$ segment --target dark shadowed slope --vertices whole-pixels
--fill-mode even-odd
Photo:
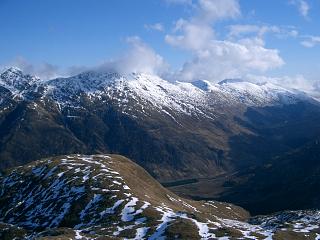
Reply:
[[[156,76],[145,74],[134,74],[122,75],[115,73],[86,72],[69,78],[60,78],[46,81],[24,74],[19,69],[11,68],[0,74],[0,118],[0,169],[16,166],[45,157],[76,153],[90,154],[109,153],[121,154],[129,157],[148,171],[155,178],[168,186],[180,185],[171,189],[180,194],[198,198],[232,199],[241,204],[247,199],[236,199],[231,190],[242,191],[242,185],[248,183],[247,187],[252,187],[247,180],[251,177],[248,171],[262,167],[274,159],[300,148],[320,135],[320,110],[319,103],[298,91],[286,89],[268,83],[259,85],[237,80],[227,80],[215,85],[206,81],[198,81],[194,83],[168,82]],[[279,199],[267,201],[268,209],[273,209]],[[304,181],[310,175],[307,171],[300,177]],[[249,206],[249,210],[255,212],[259,211]],[[277,210],[286,209],[281,204]],[[243,192],[238,196],[246,196]],[[297,161],[305,162],[303,158]],[[308,207],[302,204],[300,208]],[[258,178],[262,181],[267,178]]]

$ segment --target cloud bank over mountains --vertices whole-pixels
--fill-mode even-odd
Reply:
[[[190,15],[185,18],[179,18],[170,26],[164,26],[161,22],[147,23],[143,26],[147,31],[156,31],[163,36],[163,41],[172,48],[185,53],[188,57],[178,69],[171,68],[167,61],[140,37],[136,36],[131,36],[126,39],[129,49],[114,59],[108,59],[94,67],[82,66],[74,66],[67,69],[62,69],[57,66],[47,63],[43,63],[37,66],[31,64],[21,57],[16,59],[11,65],[16,65],[26,72],[37,75],[45,80],[59,76],[67,76],[91,69],[103,71],[115,71],[126,74],[132,72],[142,72],[159,75],[170,81],[185,81],[189,82],[201,79],[216,82],[229,78],[244,78],[251,81],[267,81],[287,87],[296,88],[310,92],[319,90],[318,82],[307,80],[303,75],[292,76],[268,77],[268,71],[280,68],[286,64],[278,49],[268,47],[265,36],[269,34],[281,38],[301,38],[301,45],[310,48],[320,43],[319,36],[302,36],[294,26],[277,26],[265,24],[234,24],[243,17],[239,0],[161,0],[170,5],[178,5],[189,9]],[[304,0],[292,0],[287,3],[298,8],[301,15],[306,18],[309,16],[310,6]],[[224,20],[233,23],[228,25],[227,33],[223,35],[216,29],[216,25]]]
[[[105,71],[116,71],[121,73],[126,74],[133,72],[142,72],[150,74],[161,75],[165,74],[168,70],[169,66],[165,61],[163,57],[158,54],[138,37],[134,36],[135,37],[128,37],[126,40],[130,47],[124,54],[113,60],[109,60],[97,67],[98,70]]]
[[[266,48],[263,40],[261,34],[253,37],[236,39],[234,41],[217,38],[215,33],[214,26],[216,22],[226,19],[235,19],[241,16],[240,3],[236,0],[199,0],[195,8],[194,15],[189,19],[181,19],[177,20],[171,34],[165,35],[165,41],[172,46],[188,51],[192,54],[192,59],[187,60],[179,71],[175,72],[175,78],[185,81],[192,81],[200,78],[212,81],[219,81],[226,78],[234,78],[241,77],[250,70],[264,72],[270,69],[282,66],[284,62],[276,49],[270,49]],[[236,29],[234,26],[230,33],[234,36]]]

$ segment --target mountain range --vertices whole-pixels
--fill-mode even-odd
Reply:
[[[268,83],[253,83],[238,79],[228,79],[215,84],[205,80],[199,80],[192,83],[167,81],[157,76],[142,73],[122,74],[111,72],[88,71],[72,77],[43,80],[27,74],[16,68],[8,68],[0,74],[0,169],[2,170],[29,163],[38,159],[66,154],[101,154],[105,153],[120,154],[130,158],[145,169],[166,187],[185,198],[226,201],[242,206],[253,214],[265,214],[282,210],[319,208],[320,195],[315,189],[319,188],[320,172],[319,156],[320,114],[319,102],[306,94],[297,90],[289,89]]]

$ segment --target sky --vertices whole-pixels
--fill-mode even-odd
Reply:
[[[217,82],[227,78],[243,78],[255,82],[268,81],[281,85],[306,91],[319,91],[320,58],[320,0],[314,0],[140,0],[0,0],[0,67],[16,66],[29,73],[37,75],[44,79],[70,75],[92,69],[115,70],[121,72],[145,72],[158,75],[168,80],[191,81],[202,79]]]

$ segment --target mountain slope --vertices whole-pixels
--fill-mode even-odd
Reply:
[[[16,69],[8,69],[1,75],[0,88],[5,94],[1,95],[0,108],[0,170],[16,166],[38,159],[55,155],[78,153],[91,154],[110,152],[127,156],[143,167],[160,182],[172,185],[183,182],[198,182],[172,190],[196,198],[219,198],[228,189],[222,186],[236,187],[247,180],[246,169],[255,169],[263,166],[275,157],[284,155],[301,147],[308,142],[312,141],[320,135],[320,104],[302,93],[266,83],[254,84],[237,80],[228,80],[215,84],[202,80],[193,83],[169,82],[155,76],[144,74],[134,74],[122,75],[115,73],[87,72],[68,78],[61,78],[43,81],[25,74]],[[231,177],[240,173],[241,177],[235,180]],[[13,90],[12,85],[23,86]],[[309,175],[307,171],[303,179]]]
[[[221,199],[239,204],[244,207],[248,206],[252,209],[258,209],[262,206],[268,206],[258,212],[266,213],[274,211],[280,208],[295,209],[301,209],[301,205],[306,209],[314,209],[319,208],[319,203],[320,199],[316,189],[320,189],[320,169],[319,162],[320,156],[319,139],[315,139],[314,141],[310,142],[299,148],[284,155],[278,156],[259,168],[249,170],[244,174],[252,176],[247,181],[241,184],[232,190],[226,191]],[[270,204],[273,199],[277,199],[277,202]],[[289,201],[286,199],[293,199],[293,201]],[[267,178],[269,181],[262,181]]]
[[[271,228],[267,222],[277,221],[280,216],[269,216],[267,221],[263,218],[251,219],[254,225],[242,222],[248,218],[247,212],[240,208],[230,204],[215,202],[198,202],[182,199],[164,188],[147,174],[143,169],[124,157],[116,155],[69,155],[41,160],[9,171],[1,178],[0,211],[0,236],[4,239],[10,235],[40,239],[51,236],[58,238],[67,237],[74,239],[79,239],[109,237],[113,239],[129,238],[134,239],[162,239],[166,237],[170,239],[225,239],[229,237],[236,239],[266,239],[281,234],[308,239],[316,239],[319,228],[317,222],[319,218],[316,212],[282,213],[281,217],[287,216],[287,227],[282,226],[280,220]],[[289,219],[293,214],[297,214],[295,218]]]
[[[306,96],[273,86],[265,85],[260,86],[244,82],[228,81],[213,85],[205,81],[197,81],[207,85],[206,91],[190,83],[170,83],[157,77],[144,74],[133,74],[125,76],[114,73],[104,73],[88,72],[69,78],[57,79],[46,81],[36,81],[16,69],[8,69],[2,76],[11,76],[13,71],[17,82],[26,87],[22,94],[24,101],[9,99],[14,102],[1,110],[0,121],[3,130],[1,140],[4,149],[0,153],[1,159],[7,159],[8,163],[1,161],[1,166],[13,166],[18,156],[24,155],[25,161],[35,160],[30,156],[37,158],[54,154],[78,152],[89,153],[109,151],[126,155],[131,157],[144,166],[151,172],[160,179],[167,180],[193,175],[198,176],[206,176],[220,173],[234,164],[229,156],[231,137],[239,135],[255,135],[254,131],[238,123],[237,119],[244,121],[243,115],[248,107],[261,107],[267,105],[275,106],[284,104],[288,105],[304,100]],[[43,148],[37,140],[43,142],[40,136],[43,128],[54,129],[48,132],[48,139],[62,138],[62,142],[71,142],[73,147],[67,145],[68,152],[56,146],[56,141],[52,141],[49,148]],[[28,147],[32,153],[20,154],[19,148],[25,146],[24,135],[29,135],[33,147]],[[187,170],[189,165],[196,161],[194,173]],[[169,171],[175,164],[182,169],[175,169],[174,173]],[[141,149],[141,142],[147,142],[148,146]],[[23,124],[34,126],[30,129]],[[24,147],[20,152],[26,152]]]
[[[21,70],[17,68],[11,67],[13,68],[9,68],[1,73],[0,76],[0,85],[4,88],[6,88],[12,92],[12,94],[16,94],[16,95],[20,94],[22,95],[24,91],[25,91],[38,81],[39,81],[39,78],[27,74],[23,74]]]

